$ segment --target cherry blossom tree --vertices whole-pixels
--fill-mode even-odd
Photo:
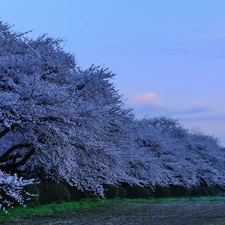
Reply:
[[[202,184],[210,186],[218,185],[223,186],[225,185],[224,162],[225,162],[224,153],[224,148],[221,147],[217,139],[195,130],[184,129],[177,120],[166,117],[154,117],[152,118],[145,118],[138,121],[137,126],[136,140],[137,146],[136,156],[131,159],[131,174],[145,185],[153,188],[157,185],[166,186],[173,184],[183,185],[190,188]]]
[[[124,171],[120,153],[128,148],[131,141],[129,127],[133,117],[129,110],[123,109],[123,101],[114,86],[110,81],[114,76],[109,70],[92,66],[88,69],[83,71],[76,67],[74,56],[66,52],[60,47],[63,40],[50,38],[46,34],[35,40],[29,39],[23,34],[12,32],[8,26],[1,23],[1,33],[0,46],[1,50],[0,73],[0,96],[1,100],[0,139],[1,144],[0,155],[0,169],[10,174],[27,174],[31,171],[36,171],[39,175],[41,171],[49,179],[53,179],[57,181],[64,181],[79,188],[89,188],[99,194],[103,193],[103,183],[115,184],[124,180],[130,182],[128,177]]]
[[[59,46],[60,40],[54,40],[45,36],[40,37],[37,41],[23,39],[23,34],[19,34],[10,32],[9,27],[1,24],[1,63],[0,67],[1,75],[1,90],[0,94],[1,100],[1,136],[2,146],[0,160],[1,164],[0,169],[12,173],[17,172],[18,167],[24,165],[31,156],[40,148],[43,143],[39,139],[44,136],[45,122],[60,120],[56,115],[61,112],[54,110],[54,105],[60,104],[65,100],[61,96],[66,85],[71,84],[67,74],[71,74],[75,64],[72,56],[63,52]],[[61,81],[64,85],[60,86]]]
[[[193,153],[198,156],[194,159],[190,153],[189,157],[186,159],[189,161],[194,161],[197,168],[197,175],[199,182],[209,186],[219,185],[220,186],[225,186],[225,152],[218,139],[212,136],[205,134],[198,129],[193,129],[189,131],[189,136],[187,139],[188,144],[187,145],[187,151],[193,154]]]

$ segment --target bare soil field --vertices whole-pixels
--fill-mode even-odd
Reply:
[[[210,203],[206,204],[202,203],[193,203],[189,204],[139,204],[117,205],[100,206],[90,209],[80,209],[66,214],[58,215],[51,217],[38,217],[26,218],[5,223],[2,225],[24,225],[28,224],[37,225],[59,225],[63,224],[82,225],[199,225],[210,224],[213,222],[220,225],[225,224],[225,203]]]

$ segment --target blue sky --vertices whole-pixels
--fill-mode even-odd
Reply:
[[[1,1],[0,19],[13,25],[15,30],[23,32],[34,29],[30,36],[34,38],[45,33],[55,37],[61,37],[67,39],[65,49],[75,54],[78,65],[83,68],[89,67],[92,63],[106,67],[117,74],[115,81],[117,88],[126,100],[126,106],[133,108],[137,117],[142,117],[146,114],[153,116],[165,115],[180,119],[185,128],[198,127],[207,134],[220,138],[221,144],[225,146],[225,87],[225,4],[224,0],[191,0],[187,1],[173,0],[66,0],[41,0],[37,1],[23,0],[13,1]]]

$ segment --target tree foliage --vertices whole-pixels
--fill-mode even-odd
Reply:
[[[24,204],[26,198],[29,198],[29,193],[24,193],[24,195],[22,194],[23,188],[23,187],[27,185],[32,184],[33,180],[23,180],[22,178],[18,178],[18,177],[15,173],[13,176],[4,172],[0,171],[0,209],[6,211],[6,208],[9,207],[13,206],[16,203],[20,204]]]
[[[93,66],[83,71],[76,67],[74,56],[66,52],[61,48],[62,40],[54,39],[44,35],[35,40],[29,39],[22,34],[12,32],[9,26],[1,23],[0,29],[1,33],[0,46],[1,57],[0,66],[0,97],[1,101],[0,116],[0,139],[1,143],[0,156],[0,169],[8,173],[28,174],[32,170],[48,179],[53,179],[57,181],[65,181],[71,185],[76,185],[79,189],[90,188],[99,194],[103,194],[102,184],[107,182],[115,184],[122,180],[129,180],[121,166],[117,166],[121,161],[119,152],[122,147],[125,151],[130,140],[129,131],[124,127],[125,123],[129,124],[132,120],[132,115],[129,110],[122,109],[123,101],[110,80],[115,76],[106,69]]]
[[[156,186],[183,185],[187,187],[197,186],[201,184],[223,186],[225,182],[225,175],[224,150],[219,144],[217,139],[197,131],[191,131],[183,128],[177,120],[166,117],[136,119],[130,109],[125,109],[123,100],[112,82],[115,75],[107,69],[97,67],[93,65],[87,70],[81,70],[76,64],[75,57],[62,49],[63,40],[51,38],[47,35],[43,35],[34,40],[27,37],[25,33],[12,32],[10,25],[0,22],[0,161],[0,202],[8,202],[9,206],[14,200],[22,203],[20,192],[24,185],[31,184],[33,180],[18,178],[18,176],[27,178],[34,172],[39,179],[52,180],[59,182],[64,182],[81,190],[91,190],[96,194],[104,196],[103,184],[116,185],[124,182],[133,185],[144,185],[152,188]]]
[[[153,188],[157,185],[164,186],[168,186],[172,184],[177,185],[182,185],[188,187],[197,186],[201,184],[212,186],[217,184],[223,187],[224,183],[224,171],[225,167],[224,160],[224,149],[219,144],[218,140],[215,138],[204,134],[198,130],[195,129],[191,130],[185,129],[177,122],[179,121],[166,117],[159,117],[155,118],[145,118],[138,121],[139,129],[136,141],[138,145],[138,150],[137,157],[131,163],[133,168],[132,173],[140,179],[142,179],[142,183]]]

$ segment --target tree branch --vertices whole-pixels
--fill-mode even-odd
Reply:
[[[24,155],[24,157],[19,161],[15,163],[13,163],[15,162],[4,165],[0,165],[0,170],[7,172],[9,172],[14,173],[18,167],[19,167],[25,164],[27,161],[31,156],[32,155],[35,153],[35,149],[33,146],[30,151]]]
[[[17,125],[18,124],[14,124],[10,127],[8,127],[1,132],[0,133],[0,139],[9,132],[14,129]]]
[[[9,155],[14,151],[18,149],[24,148],[28,148],[32,147],[32,144],[18,144],[16,145],[15,145],[11,147],[7,150],[6,151],[3,155],[0,156],[0,162],[4,162],[8,160]]]

